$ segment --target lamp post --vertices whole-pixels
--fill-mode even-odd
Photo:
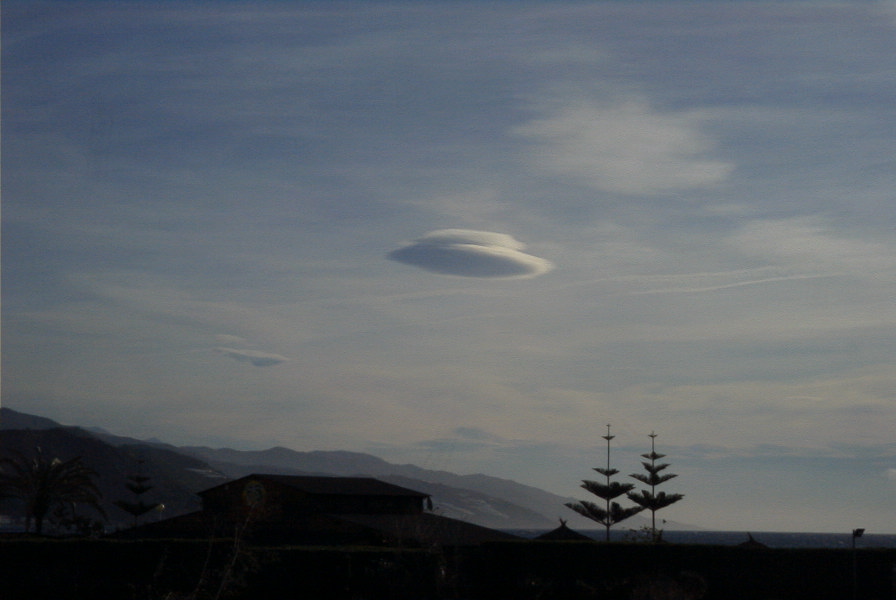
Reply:
[[[857,563],[856,542],[857,538],[861,537],[865,532],[865,528],[858,528],[853,530],[852,531],[851,539],[852,559],[852,596],[853,600],[857,600]]]

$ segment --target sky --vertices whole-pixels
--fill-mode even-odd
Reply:
[[[612,459],[621,481],[638,471],[652,432],[674,478],[661,488],[686,497],[657,516],[710,529],[896,533],[896,2],[728,2],[38,2],[7,0],[2,21],[2,400],[8,408],[138,438],[238,449],[352,450],[431,469],[493,475],[580,499],[592,499],[578,484],[606,461],[606,424],[613,425]]]

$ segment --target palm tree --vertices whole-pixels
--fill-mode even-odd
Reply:
[[[593,469],[605,477],[606,483],[587,480],[583,481],[581,487],[598,497],[604,500],[605,506],[601,506],[593,502],[583,501],[564,504],[569,508],[582,515],[603,525],[606,530],[606,541],[610,541],[610,529],[613,525],[626,519],[643,510],[642,506],[628,507],[623,507],[613,500],[628,493],[634,488],[634,484],[622,483],[611,481],[612,476],[618,474],[618,470],[610,468],[610,441],[616,437],[610,434],[610,425],[607,424],[607,436],[602,436],[607,442],[607,468],[598,467]]]
[[[66,461],[55,458],[49,461],[38,447],[36,454],[33,458],[28,458],[18,453],[13,457],[0,457],[0,497],[17,498],[23,501],[25,506],[26,532],[30,530],[33,518],[36,534],[42,534],[45,519],[54,509],[71,508],[80,503],[85,504],[95,509],[105,518],[105,512],[100,504],[101,494],[93,479],[98,474],[83,464],[81,457],[76,457]]]
[[[644,509],[651,510],[651,533],[654,541],[659,541],[661,534],[656,527],[655,512],[680,500],[685,496],[681,494],[667,494],[663,492],[656,492],[657,486],[677,476],[676,474],[662,474],[660,473],[671,465],[665,463],[657,464],[657,460],[666,456],[655,451],[655,439],[658,435],[653,432],[648,435],[651,439],[651,452],[640,455],[651,462],[641,462],[648,474],[630,474],[631,477],[649,486],[650,490],[640,490],[640,494],[629,492],[627,497]]]

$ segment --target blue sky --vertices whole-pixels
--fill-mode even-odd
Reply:
[[[35,3],[3,3],[3,403],[16,410],[178,444],[371,452],[387,460],[464,473],[483,472],[582,498],[578,483],[603,461],[605,424],[613,423],[618,469],[635,473],[652,430],[678,477],[665,487],[687,496],[665,518],[718,529],[892,532],[896,499],[896,236],[896,3],[610,2]]]

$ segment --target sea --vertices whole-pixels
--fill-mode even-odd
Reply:
[[[715,545],[737,545],[752,539],[771,548],[852,548],[853,538],[851,531],[843,533],[777,532],[715,531],[703,531],[668,530],[663,532],[663,540],[669,543]],[[896,548],[896,534],[885,534],[865,533],[860,537],[855,538],[855,548]],[[628,529],[611,530],[610,541],[630,541],[633,535]],[[549,530],[508,530],[508,532],[525,538],[535,538]],[[576,531],[600,541],[605,539],[605,530],[591,530],[583,529]]]

